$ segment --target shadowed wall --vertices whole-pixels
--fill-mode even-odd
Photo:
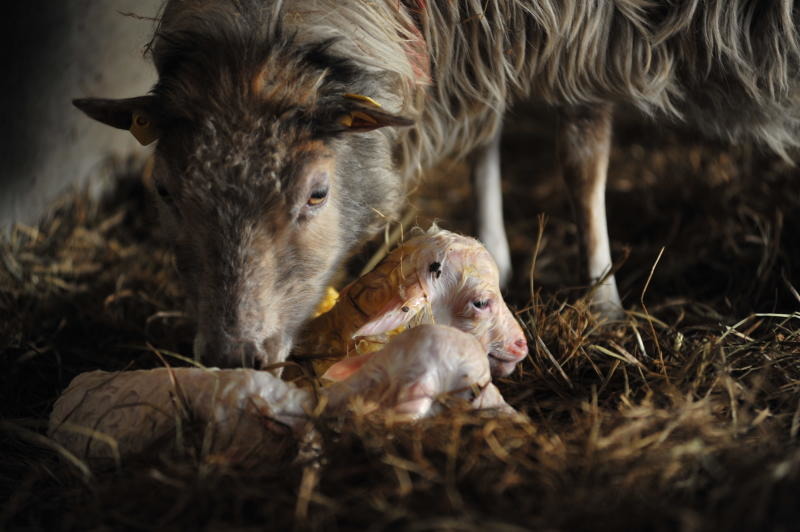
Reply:
[[[0,228],[6,228],[15,221],[31,223],[44,212],[48,203],[67,187],[83,182],[92,175],[105,172],[110,163],[146,153],[131,136],[121,131],[115,131],[89,119],[72,106],[71,101],[75,97],[93,96],[114,98],[140,95],[147,91],[155,80],[154,69],[143,56],[144,47],[152,33],[154,21],[123,15],[130,12],[142,17],[155,17],[162,0],[72,0],[65,2],[34,0],[4,6],[2,61],[4,73],[0,78],[3,126],[0,130]]]

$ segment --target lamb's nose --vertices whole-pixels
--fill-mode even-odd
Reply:
[[[528,353],[528,347],[526,339],[524,337],[520,337],[511,344],[507,349],[508,353],[512,354],[520,360],[525,357]]]

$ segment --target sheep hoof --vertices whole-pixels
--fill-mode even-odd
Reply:
[[[601,283],[594,286],[591,290],[589,296],[589,306],[591,311],[595,313],[604,321],[622,321],[625,317],[625,313],[618,291],[615,280],[613,276],[606,279]]]

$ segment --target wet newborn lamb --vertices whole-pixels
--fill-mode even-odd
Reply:
[[[75,455],[92,459],[139,454],[176,438],[176,430],[190,426],[205,429],[212,450],[226,450],[231,456],[245,456],[268,442],[275,434],[268,423],[282,423],[296,435],[301,435],[313,404],[312,395],[279,379],[268,372],[245,369],[159,368],[157,369],[114,372],[94,371],[81,374],[74,378],[56,402],[50,417],[48,434]]]
[[[97,459],[138,454],[174,437],[180,423],[204,427],[210,450],[236,458],[263,450],[273,436],[275,423],[288,427],[298,439],[309,430],[309,415],[316,403],[312,392],[298,388],[264,371],[241,369],[159,368],[160,369],[116,372],[94,371],[78,375],[56,402],[49,423],[49,435],[76,456]],[[373,409],[383,408],[410,420],[433,414],[438,410],[437,395],[451,394],[468,400],[474,408],[496,408],[505,412],[513,412],[490,380],[489,364],[482,345],[472,336],[450,327],[435,325],[424,325],[399,334],[379,352],[345,360],[331,368],[331,377],[339,381],[320,391],[326,413],[342,414],[354,397],[361,397]]]
[[[433,227],[427,232],[410,239],[391,252],[375,269],[343,288],[333,309],[309,322],[300,345],[300,352],[337,358],[368,352],[388,341],[387,333],[399,327],[430,323],[449,325],[473,335],[480,341],[488,355],[493,376],[509,375],[529,351],[523,331],[504,301],[500,292],[498,270],[495,262],[483,245],[475,239]],[[331,363],[315,362],[317,373],[323,373]]]
[[[445,393],[469,400],[473,408],[495,408],[508,413],[514,412],[491,381],[489,363],[482,344],[473,336],[448,326],[424,324],[400,333],[380,351],[344,359],[331,366],[324,376],[337,382],[323,390],[334,409],[347,402],[351,397],[360,396],[374,405],[391,406],[395,413],[414,419],[437,413],[436,397]]]

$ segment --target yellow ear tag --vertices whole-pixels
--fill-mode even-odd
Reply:
[[[378,108],[382,108],[381,104],[376,101],[370,97],[365,95],[349,93],[345,93],[344,97],[349,99],[358,101],[369,105]]]
[[[159,132],[150,119],[146,114],[134,111],[130,128],[131,133],[141,145],[146,146],[152,143],[159,138]]]
[[[312,318],[315,318],[331,310],[335,305],[339,297],[339,294],[337,290],[331,286],[328,286],[322,301],[319,302],[313,315],[312,314]]]

